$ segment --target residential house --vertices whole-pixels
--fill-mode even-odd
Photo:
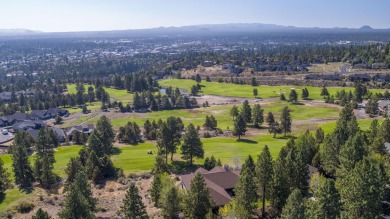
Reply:
[[[383,75],[385,74],[378,74],[374,76],[373,75],[372,80],[380,82],[390,82],[390,76],[389,74]]]
[[[2,116],[1,118],[0,116],[0,127],[3,127],[8,125],[8,118],[6,116]]]
[[[352,68],[356,69],[359,68],[364,68],[364,69],[368,68],[368,65],[366,64],[361,63],[359,64],[354,64]]]
[[[31,114],[29,115],[31,115],[31,119],[34,120],[38,119],[41,120],[46,120],[51,118],[51,115],[48,114],[46,110],[32,110]]]
[[[12,127],[12,128],[15,132],[20,131],[26,131],[30,129],[33,129],[38,130],[45,127],[46,126],[44,122],[41,120],[24,120],[26,121],[18,122],[14,123]]]
[[[383,112],[388,112],[390,109],[390,100],[382,100],[378,102],[378,109]]]
[[[71,142],[72,139],[72,136],[75,131],[76,131],[89,135],[94,129],[95,128],[93,124],[82,124],[84,125],[73,126],[66,128],[65,132]]]
[[[339,74],[309,74],[305,76],[305,79],[308,80],[322,80],[337,81],[341,80],[341,75]]]
[[[49,108],[47,111],[47,115],[50,115],[51,118],[54,118],[58,116],[65,116],[69,115],[69,111],[64,109],[54,108]]]
[[[49,128],[52,129],[56,134],[58,138],[58,140],[61,144],[62,143],[66,141],[66,136],[64,130],[60,128],[54,126]]]
[[[11,102],[12,97],[12,93],[10,92],[1,92],[0,94],[0,98],[3,102],[7,103]]]
[[[227,204],[231,201],[234,194],[234,189],[238,180],[239,176],[239,171],[230,171],[226,170],[222,167],[218,166],[209,171],[202,168],[198,168],[194,173],[180,176],[181,183],[182,189],[191,190],[190,185],[196,174],[199,173],[204,177],[206,184],[210,191],[210,195],[214,203],[214,208],[218,208]]]
[[[18,122],[22,122],[27,120],[31,120],[31,115],[19,112],[15,112],[14,114],[7,116],[6,116],[8,120],[9,125],[10,124],[13,124]]]

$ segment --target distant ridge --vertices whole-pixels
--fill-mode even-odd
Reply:
[[[0,37],[7,37],[17,36],[22,37],[26,36],[51,37],[95,37],[118,36],[161,34],[182,34],[189,33],[202,34],[225,33],[245,33],[278,32],[316,32],[321,33],[334,32],[338,33],[372,31],[389,33],[390,29],[374,29],[367,25],[365,25],[359,28],[353,28],[337,27],[331,28],[309,27],[302,27],[278,25],[274,24],[250,23],[230,23],[226,24],[208,24],[192,25],[177,27],[172,26],[168,27],[160,27],[144,29],[113,30],[101,31],[91,31],[47,32],[25,29],[0,29]]]
[[[361,30],[373,30],[373,28],[367,25],[365,25],[359,28]]]

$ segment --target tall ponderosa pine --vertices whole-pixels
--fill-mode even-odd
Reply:
[[[288,178],[286,172],[286,164],[285,160],[284,155],[280,154],[279,155],[274,164],[273,169],[273,174],[270,189],[270,202],[272,207],[275,211],[276,213],[280,213],[282,209],[285,204],[288,197],[290,193],[290,189],[288,183],[287,185]]]
[[[305,207],[303,198],[301,193],[299,189],[294,189],[288,198],[286,204],[283,208],[282,213],[280,218],[283,219],[293,219],[291,218],[298,219],[305,219]]]
[[[10,179],[10,174],[6,171],[8,170],[4,167],[4,163],[0,156],[0,199],[3,194],[4,194],[5,190],[9,187],[11,182]]]
[[[239,112],[238,108],[235,104],[231,109],[230,112],[231,117],[232,115],[233,121],[236,117],[237,115],[238,117]]]
[[[14,174],[15,179],[15,183],[19,185],[23,188],[30,188],[34,180],[34,177],[32,169],[30,163],[28,159],[28,154],[27,149],[31,146],[31,142],[28,141],[28,134],[25,132],[17,132],[15,136],[13,145],[11,149],[12,155],[12,167]]]
[[[88,147],[95,151],[96,154],[100,157],[101,157],[106,154],[108,155],[112,153],[113,147],[113,143],[115,139],[115,135],[110,121],[106,116],[102,116],[98,121],[95,129],[88,140]]]
[[[180,143],[181,137],[181,133],[184,127],[182,120],[180,118],[170,117],[169,117],[166,122],[163,122],[160,126],[160,128],[157,137],[157,146],[159,147],[160,153],[160,154],[165,153],[166,159],[166,163],[168,163],[168,155],[170,152],[171,156],[171,160],[173,160],[173,154],[176,153],[177,147]]]
[[[273,167],[273,163],[271,155],[267,145],[263,148],[263,149],[261,153],[258,157],[256,167],[256,175],[259,185],[259,196],[261,197],[262,201],[262,213],[264,216],[265,212],[265,201],[267,197],[268,199],[268,192],[272,179]]]
[[[58,214],[61,219],[72,219],[76,218],[91,219],[95,219],[94,212],[96,209],[95,204],[95,200],[92,196],[92,192],[90,186],[88,185],[86,176],[81,170],[76,176],[75,180],[69,187],[62,206],[62,210]]]
[[[308,201],[308,205],[306,214],[306,218],[338,218],[340,215],[340,200],[339,202],[340,197],[338,192],[335,186],[335,183],[333,179],[328,179],[320,176],[317,187],[313,195],[316,199]]]
[[[340,114],[340,117],[336,124],[334,131],[330,134],[326,136],[321,152],[321,157],[322,167],[326,172],[327,174],[334,175],[339,164],[339,156],[338,156],[340,152],[341,146],[345,144],[349,137],[354,135],[359,132],[359,127],[355,116],[352,108],[349,104],[345,105]]]
[[[380,218],[382,215],[382,202],[384,199],[386,182],[388,181],[382,165],[375,161],[364,158],[363,160],[357,163],[352,171],[348,172],[342,180],[345,182],[340,189],[341,201],[344,210],[348,218]]]
[[[162,212],[166,219],[167,218],[175,218],[177,217],[180,210],[180,204],[179,193],[178,189],[174,186],[170,188],[166,195],[166,196],[161,204],[162,210]]]
[[[287,133],[291,132],[292,121],[290,113],[290,109],[287,106],[282,109],[281,120],[281,124],[282,130],[284,133],[285,138]]]
[[[121,210],[124,215],[126,219],[137,219],[148,218],[145,206],[142,201],[142,197],[140,196],[138,192],[139,192],[138,189],[134,183],[131,183],[128,189],[122,204],[121,209]]]
[[[190,186],[190,190],[185,198],[184,209],[185,215],[189,218],[205,218],[205,217],[210,210],[212,206],[212,201],[210,197],[210,193],[208,188],[202,175],[198,173],[197,173],[194,178],[191,182]]]
[[[203,158],[204,156],[203,144],[199,138],[199,134],[197,130],[193,124],[190,124],[187,128],[186,132],[184,136],[183,143],[181,147],[182,154],[182,158],[185,160],[189,160],[190,161],[190,165],[192,166],[194,157],[199,158]]]
[[[263,114],[264,110],[262,109],[261,108],[260,104],[255,104],[252,112],[253,123],[256,128],[260,128],[261,125],[264,121],[264,116]]]
[[[275,119],[272,113],[273,112],[268,112],[267,118],[267,122],[269,126],[274,123],[275,123]]]
[[[150,191],[152,201],[156,204],[154,205],[157,206],[159,201],[162,188],[161,174],[156,174],[153,179]]]
[[[55,182],[56,177],[53,171],[55,160],[54,154],[54,150],[56,142],[52,139],[53,134],[53,130],[45,128],[46,129],[41,129],[38,135],[38,140],[36,146],[36,156],[34,165],[34,169],[35,177],[40,183],[44,188],[49,188],[51,184]]]
[[[234,126],[233,135],[238,136],[238,138],[239,140],[242,135],[245,135],[246,129],[246,123],[244,118],[241,114],[237,116],[234,121]]]
[[[252,110],[249,104],[248,100],[245,100],[243,103],[242,108],[240,113],[243,117],[246,123],[250,123],[252,120]]]
[[[82,164],[78,158],[76,158],[72,157],[69,161],[65,170],[65,172],[68,176],[65,183],[65,188],[66,188],[72,183],[73,183],[76,177],[76,175],[79,171],[83,171],[84,169],[83,165]]]
[[[237,211],[241,218],[251,218],[256,208],[256,203],[258,199],[257,193],[253,191],[257,191],[256,182],[256,175],[254,162],[251,156],[249,155],[242,167],[239,178],[234,191],[236,195],[235,200]]]

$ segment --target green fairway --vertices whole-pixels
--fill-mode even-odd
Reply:
[[[292,88],[296,89],[299,95],[299,99],[301,99],[301,90],[306,87],[309,92],[309,98],[319,100],[324,99],[320,95],[322,87],[298,86],[267,86],[263,85],[254,87],[250,85],[241,85],[226,83],[210,82],[202,81],[201,84],[203,86],[200,94],[207,94],[221,96],[244,97],[249,98],[253,98],[253,89],[256,88],[258,89],[259,97],[264,98],[279,97],[280,93],[284,93],[287,98]],[[159,81],[159,85],[166,87],[170,86],[182,88],[190,91],[192,86],[197,84],[194,80],[184,79],[168,79]],[[337,91],[340,91],[344,89],[349,92],[349,90],[353,90],[353,88],[347,87],[327,87],[328,91],[331,95],[335,95]],[[372,89],[371,92],[375,93],[380,92],[384,92],[384,90],[376,89]]]
[[[250,155],[255,159],[265,145],[268,145],[272,156],[275,158],[279,153],[280,149],[286,144],[287,140],[285,139],[273,138],[273,136],[269,134],[259,135],[257,138],[247,138],[246,139],[244,135],[242,141],[237,141],[237,138],[226,138],[220,137],[214,138],[202,139],[203,144],[205,152],[205,157],[209,157],[213,154],[217,159],[221,159],[222,163],[225,164],[233,165],[237,159],[242,163],[243,163],[247,156]],[[203,160],[199,160],[200,163],[203,164]]]
[[[359,119],[358,121],[360,129],[363,130],[367,130],[369,129],[371,124],[374,119]],[[325,134],[332,132],[336,126],[336,121],[331,121],[333,122],[329,122],[321,125],[319,126],[324,130]],[[380,124],[385,120],[382,118],[380,119],[378,119],[379,124]]]
[[[111,120],[114,128],[117,129],[122,126],[126,125],[128,121],[135,122],[140,126],[142,126],[146,120],[156,120],[160,119],[164,120],[171,116],[180,117],[185,125],[192,123],[196,126],[202,126],[204,123],[206,115],[213,115],[218,122],[218,127],[222,129],[232,129],[233,125],[232,117],[230,115],[230,110],[232,105],[214,105],[210,107],[204,108],[173,110],[158,111],[147,113],[127,113],[123,115],[123,118],[116,118]],[[340,110],[334,108],[323,106],[319,107],[308,103],[304,105],[295,105],[287,102],[275,101],[264,103],[259,102],[264,110],[264,116],[266,117],[268,112],[272,112],[278,121],[283,107],[287,106],[291,109],[292,120],[306,120],[316,118],[318,119],[323,118],[332,118],[336,119],[338,117]],[[99,118],[95,117],[88,122],[94,124],[95,124]],[[80,119],[72,123],[78,123],[82,122],[87,118],[81,117]],[[72,124],[64,124],[63,127],[69,126]],[[238,107],[241,107],[241,104],[237,104]]]
[[[86,103],[86,105],[87,109],[93,111],[101,109],[101,102],[99,101],[94,101],[96,102],[88,103],[90,102]],[[70,114],[75,113],[82,113],[82,107],[77,107],[75,108],[66,108],[69,112]]]
[[[125,103],[132,102],[133,98],[133,94],[128,93],[126,90],[119,90],[114,88],[110,88],[104,87],[105,91],[110,95],[110,97],[112,100],[121,101]],[[74,84],[67,84],[68,93],[73,94],[77,93],[76,89],[76,85]],[[87,93],[87,90],[90,85],[84,85],[86,91]],[[100,109],[100,104],[98,104],[99,106]]]
[[[155,156],[157,152],[156,146],[151,142],[147,142],[132,146],[119,147],[120,153],[111,157],[113,162],[116,167],[122,168],[125,174],[133,173],[150,172],[154,164],[155,160]],[[153,155],[146,153],[150,150],[153,150]]]
[[[16,203],[22,199],[30,197],[34,195],[34,192],[27,194],[22,192],[17,188],[12,188],[14,189],[10,189],[5,192],[5,199],[1,202],[0,203],[0,217],[3,218],[1,214],[12,208]]]

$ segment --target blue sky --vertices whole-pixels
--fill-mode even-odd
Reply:
[[[363,25],[369,25],[375,28],[390,28],[390,0],[384,0],[60,0],[6,0],[1,3],[0,20],[0,29],[23,28],[53,32],[66,31],[101,30],[134,29],[147,28],[163,26],[181,26],[199,24],[240,23],[262,23],[286,25],[305,27],[359,27]]]

